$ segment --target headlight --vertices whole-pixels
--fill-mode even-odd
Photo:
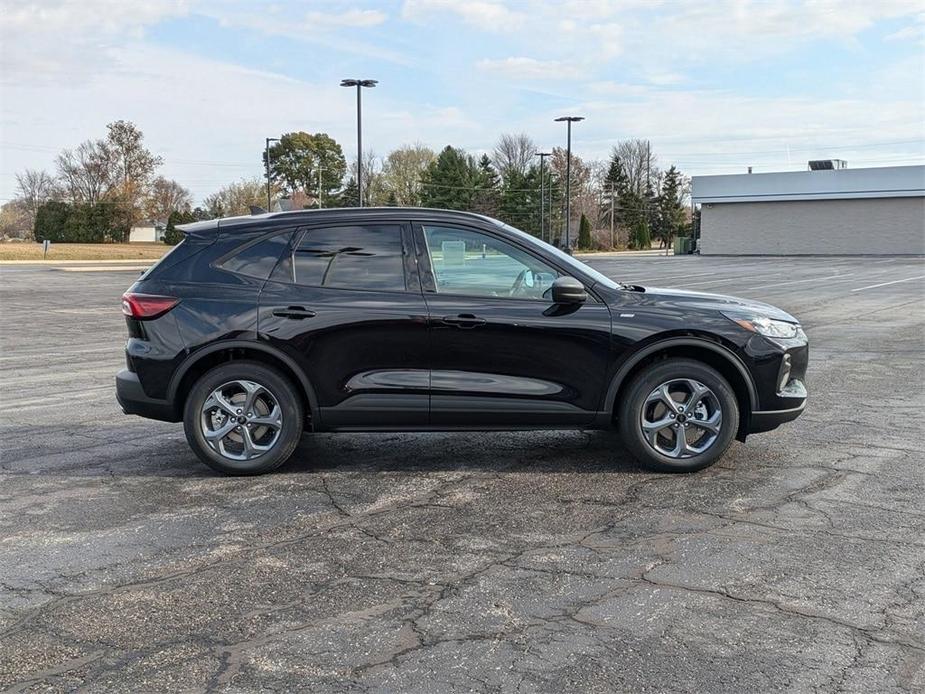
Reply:
[[[723,313],[723,315],[732,320],[747,330],[769,337],[782,338],[793,338],[797,336],[799,331],[799,325],[789,322],[771,319],[766,316],[751,314]]]

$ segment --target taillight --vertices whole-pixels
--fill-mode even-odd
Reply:
[[[173,297],[131,293],[125,293],[122,297],[122,310],[123,314],[138,320],[148,320],[156,318],[166,313],[179,303],[179,299]]]

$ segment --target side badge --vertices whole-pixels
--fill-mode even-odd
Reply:
[[[632,318],[636,315],[633,313],[622,313],[618,315],[621,318]]]

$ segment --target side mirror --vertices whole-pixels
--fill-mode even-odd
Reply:
[[[560,276],[552,283],[552,299],[555,304],[581,304],[588,300],[588,296],[583,284],[575,278],[567,276]]]

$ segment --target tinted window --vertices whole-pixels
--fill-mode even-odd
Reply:
[[[222,268],[229,271],[262,279],[267,279],[280,257],[288,248],[290,241],[291,233],[287,233],[274,236],[246,245],[236,253],[221,264]]]
[[[477,296],[542,299],[558,275],[556,270],[516,247],[486,234],[468,230],[427,225],[423,228],[438,293],[459,294]]]
[[[299,284],[313,286],[369,290],[404,291],[405,287],[402,250],[401,227],[397,225],[370,225],[313,229],[306,231],[294,253],[295,269],[295,281]]]

